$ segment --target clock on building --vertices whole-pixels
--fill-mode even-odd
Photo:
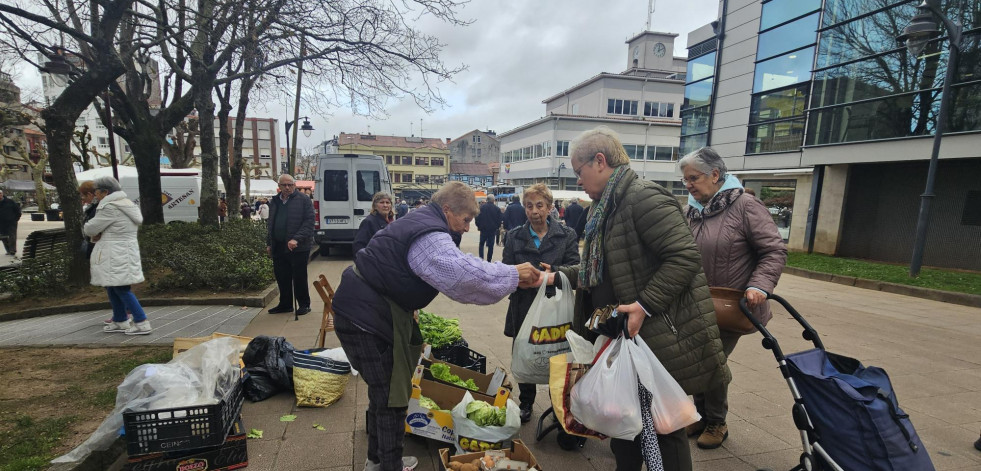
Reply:
[[[664,44],[659,42],[654,45],[653,51],[656,57],[662,57],[664,56],[666,52],[666,48]]]

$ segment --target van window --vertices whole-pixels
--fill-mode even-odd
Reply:
[[[371,171],[359,170],[357,173],[357,197],[358,201],[372,201],[373,195],[381,190],[380,176],[378,171]]]
[[[323,200],[328,201],[348,201],[348,172],[345,170],[325,170],[323,180]]]

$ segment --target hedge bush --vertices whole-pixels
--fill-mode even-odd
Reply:
[[[139,236],[144,270],[154,289],[166,290],[246,290],[263,288],[273,281],[272,263],[265,250],[266,225],[251,220],[229,219],[219,228],[192,223],[175,223],[141,227]]]
[[[0,272],[0,294],[9,294],[12,301],[29,297],[45,297],[64,291],[64,282],[67,281],[68,265],[67,253],[53,252],[37,258],[26,259],[14,270]]]

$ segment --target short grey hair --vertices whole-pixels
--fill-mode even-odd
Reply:
[[[679,167],[682,171],[690,165],[700,172],[709,175],[716,169],[719,173],[719,181],[725,180],[727,173],[727,168],[725,162],[715,150],[709,147],[703,147],[684,156],[679,162]]]
[[[621,142],[617,133],[607,126],[600,126],[584,132],[572,140],[570,144],[570,155],[572,161],[584,164],[590,161],[599,153],[603,153],[606,158],[607,166],[616,167],[629,164],[630,160]]]
[[[106,191],[109,195],[117,191],[121,191],[121,187],[118,181],[114,178],[110,176],[97,177],[93,182],[96,190],[101,190]]]

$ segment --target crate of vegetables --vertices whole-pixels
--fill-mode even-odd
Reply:
[[[486,357],[468,348],[468,343],[463,339],[459,324],[459,319],[444,318],[435,314],[419,310],[419,326],[425,343],[431,347],[431,354],[432,358],[464,367],[482,374],[486,372]]]
[[[454,443],[455,439],[454,425],[451,411],[463,398],[467,391],[463,389],[424,379],[423,374],[424,366],[418,365],[412,379],[412,389],[405,420],[405,432],[432,439],[449,443]],[[494,396],[478,393],[471,393],[474,398],[499,406],[504,406],[511,392],[504,388],[500,388]]]
[[[507,374],[502,368],[496,367],[492,373],[484,374],[450,363],[438,360],[424,354],[419,363],[425,367],[423,379],[450,385],[486,394],[493,396],[504,383]]]
[[[474,471],[497,470],[511,470],[516,471],[533,470],[542,471],[541,467],[532,453],[520,439],[514,439],[509,449],[501,450],[491,450],[473,453],[453,455],[454,450],[450,448],[439,449],[440,471]]]

